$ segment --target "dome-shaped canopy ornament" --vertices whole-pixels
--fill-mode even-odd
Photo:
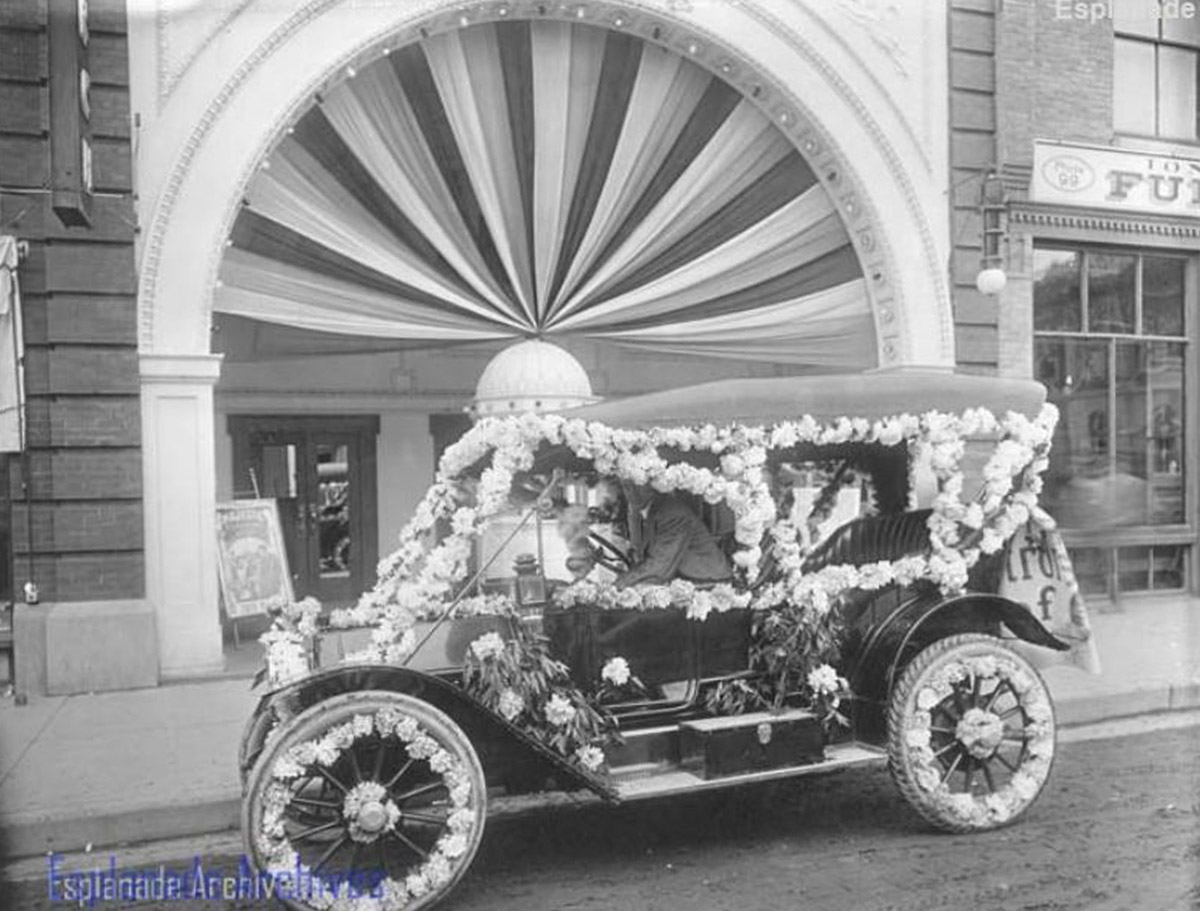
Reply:
[[[486,366],[477,385],[472,411],[479,416],[532,412],[551,412],[596,402],[586,371],[574,356],[559,346],[536,339],[529,339],[510,346],[498,353]]]

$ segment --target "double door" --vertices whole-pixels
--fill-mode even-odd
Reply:
[[[377,505],[375,443],[379,419],[373,416],[238,416],[229,417],[229,429],[233,440],[234,498],[270,498],[276,500],[296,598],[314,596],[326,606],[345,606],[356,601],[360,593],[373,583],[377,558]]]

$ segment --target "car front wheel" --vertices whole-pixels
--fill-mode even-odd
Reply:
[[[1055,748],[1055,721],[1050,694],[1038,673],[1028,661],[997,638],[981,634],[960,634],[940,640],[923,649],[904,670],[890,697],[888,733],[889,770],[901,793],[921,816],[938,828],[955,832],[982,831],[1012,823],[1037,799],[1049,775]]]
[[[250,858],[260,875],[255,885],[264,885],[288,907],[304,911],[347,908],[379,910],[402,907],[409,911],[430,907],[447,894],[467,870],[481,840],[486,814],[486,785],[479,759],[463,731],[445,713],[409,695],[367,690],[339,695],[317,704],[287,723],[267,743],[249,776],[243,807],[243,832]]]

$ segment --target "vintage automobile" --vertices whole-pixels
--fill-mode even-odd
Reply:
[[[616,804],[875,764],[887,766],[902,795],[930,825],[952,831],[986,830],[1013,822],[1035,801],[1049,774],[1055,743],[1054,712],[1038,664],[1095,659],[1086,613],[1053,521],[1036,504],[1056,414],[1036,382],[916,372],[725,381],[582,407],[565,413],[486,419],[446,452],[432,487],[358,606],[326,616],[313,601],[284,606],[267,635],[267,688],[245,730],[239,760],[244,783],[243,828],[248,855],[262,874],[288,880],[275,891],[292,907],[426,908],[444,898],[470,865],[490,815],[586,798]],[[730,580],[704,584],[677,578],[622,585],[632,531],[620,485],[648,487],[688,504],[730,558]]]

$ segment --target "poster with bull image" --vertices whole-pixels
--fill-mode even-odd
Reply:
[[[251,499],[217,504],[217,532],[219,575],[226,616],[232,619],[266,613],[272,608],[293,600],[293,593],[276,501],[272,499]]]

